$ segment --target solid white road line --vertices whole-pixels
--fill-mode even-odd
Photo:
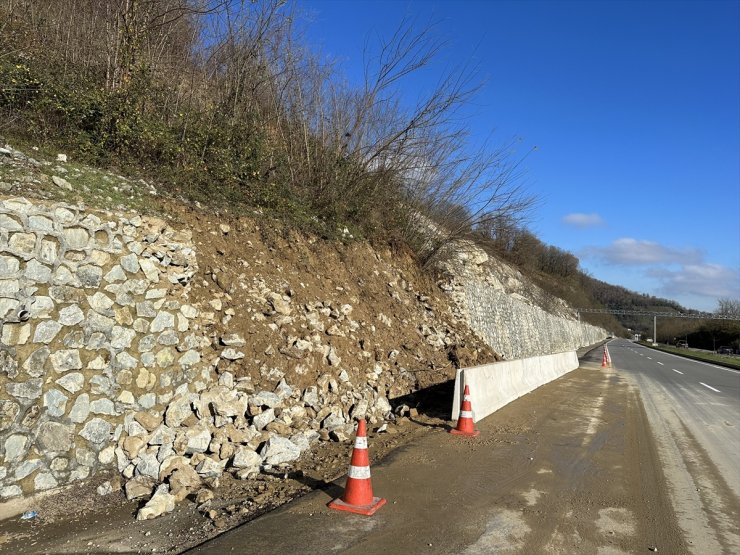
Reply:
[[[683,372],[680,371],[675,369],[672,369],[673,371],[678,373],[682,375],[683,375]]]
[[[720,391],[702,382],[700,382],[700,384],[707,388],[711,390],[719,393]]]

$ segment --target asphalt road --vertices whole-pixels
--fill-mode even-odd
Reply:
[[[740,498],[740,372],[658,351],[621,339],[608,343],[614,370],[627,377],[640,394],[655,439],[678,523],[694,553],[740,553],[740,533],[738,529]]]

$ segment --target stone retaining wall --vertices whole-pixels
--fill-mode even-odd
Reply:
[[[0,499],[54,488],[92,475],[99,467],[115,466],[115,444],[134,412],[164,406],[184,383],[208,378],[208,365],[201,365],[200,347],[204,339],[194,332],[197,309],[187,303],[187,285],[197,268],[189,233],[177,232],[160,219],[107,214],[100,217],[70,205],[36,205],[22,198],[0,201],[0,478]]]
[[[608,335],[607,330],[576,320],[573,316],[573,310],[560,299],[552,297],[525,279],[519,272],[500,261],[490,263],[488,255],[470,242],[460,241],[449,246],[450,256],[441,268],[450,276],[450,281],[442,286],[451,296],[457,308],[456,312],[491,348],[508,360],[540,356],[575,350],[598,342]],[[550,310],[545,310],[536,304],[533,299],[550,305]]]
[[[606,337],[606,330],[591,325],[551,314],[540,308],[515,299],[503,292],[494,290],[478,282],[469,282],[464,285],[464,305],[469,316],[469,325],[497,352],[501,354],[507,359],[516,359],[565,352],[596,343]]]

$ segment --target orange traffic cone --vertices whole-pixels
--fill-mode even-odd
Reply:
[[[609,366],[608,356],[607,355],[607,351],[605,347],[602,358],[602,365],[601,363],[602,368],[605,368]]]
[[[608,347],[609,346],[605,346],[605,347],[607,362],[609,364],[610,368],[612,363]]]
[[[472,437],[478,436],[481,432],[474,428],[473,416],[470,398],[470,393],[469,386],[465,385],[462,403],[456,428],[450,430],[450,433],[457,435],[462,435]]]
[[[337,498],[328,504],[329,508],[370,516],[386,503],[386,499],[374,497],[371,482],[365,420],[361,419],[358,424],[354,448],[352,453],[349,471],[344,494],[341,498]]]

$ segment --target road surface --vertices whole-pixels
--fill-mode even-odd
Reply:
[[[623,375],[638,389],[657,443],[659,455],[667,481],[669,494],[683,535],[694,553],[740,553],[740,539],[738,505],[740,497],[740,372],[658,351],[623,340],[615,340],[608,344],[614,368]]]

